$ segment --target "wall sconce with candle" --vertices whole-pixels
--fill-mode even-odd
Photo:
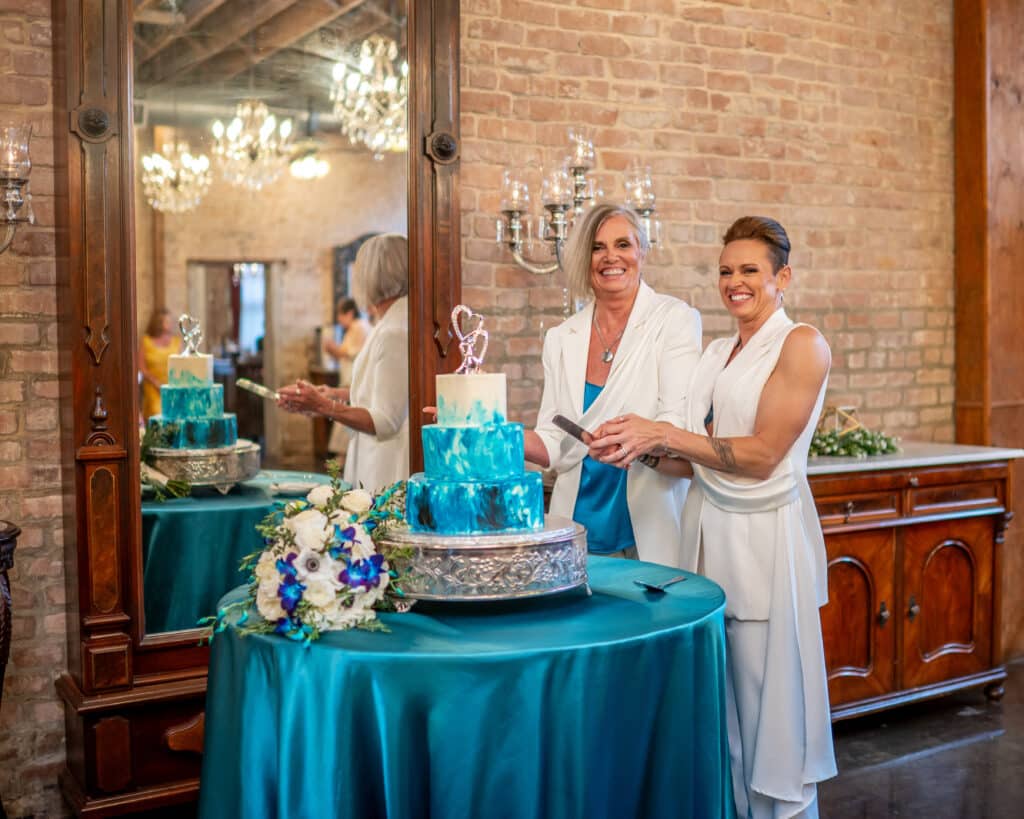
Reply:
[[[31,124],[0,123],[0,253],[5,252],[12,242],[19,223],[35,223],[31,202],[31,194],[26,191],[31,167],[29,148],[32,128]]]
[[[570,151],[563,165],[558,165],[544,174],[541,189],[541,200],[548,217],[541,217],[537,230],[538,238],[551,244],[555,261],[545,264],[530,261],[524,254],[525,247],[532,243],[529,188],[521,174],[513,169],[506,170],[503,177],[501,204],[502,217],[496,221],[496,242],[509,248],[515,262],[522,268],[536,275],[551,274],[561,269],[561,253],[573,223],[587,205],[602,194],[586,174],[594,167],[595,153],[593,142],[583,129],[569,129]],[[638,212],[646,228],[651,245],[657,245],[660,239],[660,224],[654,217],[656,199],[649,169],[633,165],[626,172],[627,205]]]

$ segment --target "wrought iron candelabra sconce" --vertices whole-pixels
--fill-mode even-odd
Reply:
[[[31,195],[27,190],[31,165],[29,149],[32,128],[30,124],[2,124],[0,128],[0,253],[6,251],[13,241],[18,225],[23,223],[34,224],[35,220],[31,202]]]
[[[594,200],[603,194],[587,174],[594,167],[595,153],[592,140],[583,131],[569,130],[570,153],[564,162],[542,175],[541,200],[546,216],[542,216],[535,231],[532,222],[529,186],[520,172],[509,168],[504,172],[501,195],[501,217],[496,220],[496,242],[508,248],[517,265],[535,275],[553,274],[562,268],[562,251],[575,221]],[[660,222],[654,217],[656,200],[649,168],[633,165],[626,171],[625,184],[627,194],[626,205],[636,210],[644,225],[652,247],[660,243]],[[548,263],[536,262],[526,258],[526,249],[531,243],[535,232],[538,239],[550,244],[554,260]]]

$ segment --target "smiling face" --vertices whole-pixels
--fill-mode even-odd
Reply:
[[[596,299],[632,294],[639,285],[640,269],[644,255],[634,228],[626,218],[616,215],[605,220],[597,230],[591,252],[590,280]]]
[[[781,304],[781,295],[790,282],[791,270],[788,264],[780,268],[776,273],[773,269],[773,261],[768,244],[758,239],[742,239],[730,242],[721,251],[719,269],[719,290],[724,306],[740,323],[758,326],[775,312]]]

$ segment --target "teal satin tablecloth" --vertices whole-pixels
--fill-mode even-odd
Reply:
[[[142,526],[145,632],[154,633],[195,628],[200,618],[215,614],[218,601],[227,592],[247,580],[238,570],[241,559],[261,547],[262,539],[254,529],[279,500],[288,500],[296,496],[273,496],[269,489],[273,482],[302,479],[308,482],[321,476],[280,471],[265,474],[237,486],[224,496],[213,490],[195,490],[195,496],[162,501],[144,500],[142,504]]]
[[[418,604],[410,614],[381,616],[391,633],[333,631],[309,647],[270,634],[241,637],[230,629],[215,636],[208,685],[200,815],[205,819],[279,817],[349,817],[353,819],[439,817],[628,819],[664,817],[714,819],[733,817],[726,729],[724,594],[714,583],[694,575],[659,597],[634,586],[633,578],[664,581],[677,572],[659,565],[591,556],[589,563],[592,597],[579,590],[535,600],[485,604]],[[245,590],[236,590],[222,602],[241,599]]]

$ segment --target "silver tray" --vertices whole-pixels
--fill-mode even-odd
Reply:
[[[410,548],[414,554],[403,566],[402,589],[411,598],[424,600],[475,601],[516,599],[551,594],[586,585],[586,530],[569,519],[547,515],[543,529],[532,532],[517,532],[481,535],[441,535],[394,528],[382,538],[382,547],[395,546]]]
[[[171,479],[186,480],[194,487],[213,487],[225,494],[237,483],[254,477],[260,470],[260,446],[246,439],[239,439],[234,446],[211,449],[188,449],[150,448],[148,464]]]

